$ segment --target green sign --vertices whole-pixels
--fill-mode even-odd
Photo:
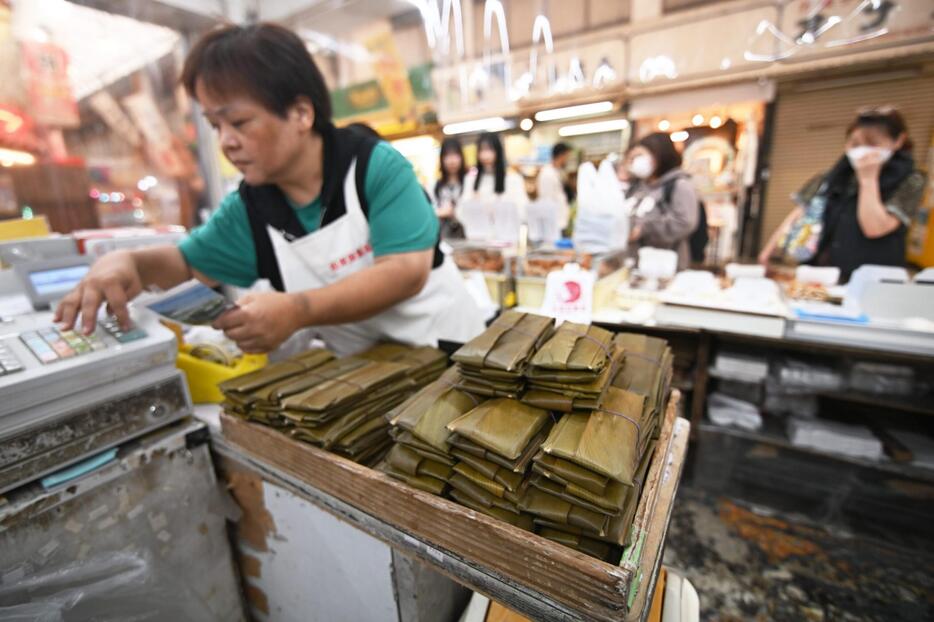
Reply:
[[[389,109],[389,104],[377,80],[371,80],[341,89],[333,90],[331,94],[333,113],[334,119],[342,119]],[[431,101],[434,95],[431,83],[431,64],[427,63],[408,69],[408,75],[416,101],[423,102]]]

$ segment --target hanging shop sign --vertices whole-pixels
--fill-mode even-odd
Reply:
[[[21,77],[21,63],[18,46],[12,34],[11,21],[11,10],[8,3],[0,2],[0,76],[4,76],[0,83],[0,101],[7,103],[14,103],[18,105],[24,105],[25,101],[23,85]]]
[[[435,122],[436,116],[431,78],[432,64],[425,64],[408,69],[407,74],[414,101],[415,117],[401,121],[395,116],[378,80],[372,80],[331,91],[333,118],[339,121],[350,121],[358,118],[364,119],[372,126],[383,134],[390,134],[414,130],[417,126]]]
[[[774,6],[760,6],[734,12],[708,15],[662,27],[633,33],[630,38],[630,59],[627,76],[629,84],[636,87],[709,76],[755,68],[760,69],[761,65],[745,58],[750,42],[745,33],[753,33],[760,23],[778,20],[778,8]],[[723,33],[723,36],[711,36],[711,33]]]
[[[22,59],[25,70],[27,95],[31,114],[38,123],[58,127],[77,127],[80,122],[77,104],[73,95],[68,76],[68,56],[62,48],[51,43],[23,42],[21,47]]]
[[[123,98],[122,103],[133,120],[146,142],[146,146],[149,157],[162,174],[173,177],[185,177],[187,172],[185,165],[177,151],[171,130],[152,96],[147,92],[140,92]]]
[[[548,52],[548,46],[542,46],[540,50],[513,52],[507,57],[501,55],[478,59],[471,63],[440,68],[434,71],[433,80],[435,89],[438,93],[439,116],[444,123],[483,116],[513,116],[522,108],[560,99],[585,99],[616,92],[623,87],[626,52],[624,43],[619,37],[576,47],[572,50]],[[462,75],[467,72],[467,90],[462,89]],[[517,76],[514,81],[509,81],[509,76]]]
[[[0,147],[16,149],[32,152],[38,150],[38,139],[35,133],[35,125],[33,119],[23,111],[12,105],[0,104]]]
[[[331,96],[334,119],[338,119],[387,110],[389,106],[388,102],[384,96],[379,84],[375,79],[367,82],[332,91]]]
[[[779,33],[774,35],[781,59],[791,62],[822,56],[872,49],[881,45],[905,44],[920,40],[934,38],[934,11],[930,0],[798,0],[784,7]]]
[[[89,103],[93,110],[98,113],[108,126],[112,130],[134,147],[138,147],[141,142],[140,133],[111,94],[105,90],[100,90],[88,99]]]
[[[365,46],[373,58],[373,66],[380,88],[389,104],[391,114],[401,122],[414,120],[416,116],[415,103],[415,97],[409,79],[409,75],[397,46],[391,30],[387,27],[376,32],[365,39]]]

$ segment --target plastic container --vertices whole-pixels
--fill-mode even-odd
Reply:
[[[176,362],[177,367],[185,373],[191,394],[193,403],[221,403],[224,398],[218,387],[219,383],[263,367],[267,364],[267,356],[245,354],[236,360],[233,367],[194,357],[190,353],[192,346],[188,344],[180,344]]]

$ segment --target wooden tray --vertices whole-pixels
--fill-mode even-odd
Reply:
[[[623,620],[639,595],[639,584],[649,589],[653,584],[673,494],[663,495],[661,508],[659,490],[678,482],[686,444],[675,439],[686,439],[687,422],[676,417],[679,392],[673,392],[666,411],[658,444],[634,520],[635,540],[616,567],[436,496],[409,487],[385,475],[305,443],[291,439],[274,429],[225,415],[221,416],[223,444],[284,475],[298,488],[318,490],[326,494],[315,502],[400,550],[429,563],[442,572],[520,612],[539,618],[577,620]],[[340,507],[346,504],[362,513],[360,517]],[[656,559],[642,560],[645,552],[651,550]],[[373,521],[363,520],[367,514]]]

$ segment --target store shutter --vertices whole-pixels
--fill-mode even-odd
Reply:
[[[843,80],[829,79],[797,82],[780,86],[777,100],[771,157],[771,175],[768,184],[762,219],[762,244],[793,207],[789,196],[812,176],[829,168],[842,154],[846,128],[860,107],[894,104],[905,117],[914,146],[914,155],[919,168],[926,168],[927,154],[934,126],[934,76],[893,72],[878,75],[877,81],[861,77],[859,83],[840,85]],[[896,75],[906,76],[898,79],[890,79]]]

